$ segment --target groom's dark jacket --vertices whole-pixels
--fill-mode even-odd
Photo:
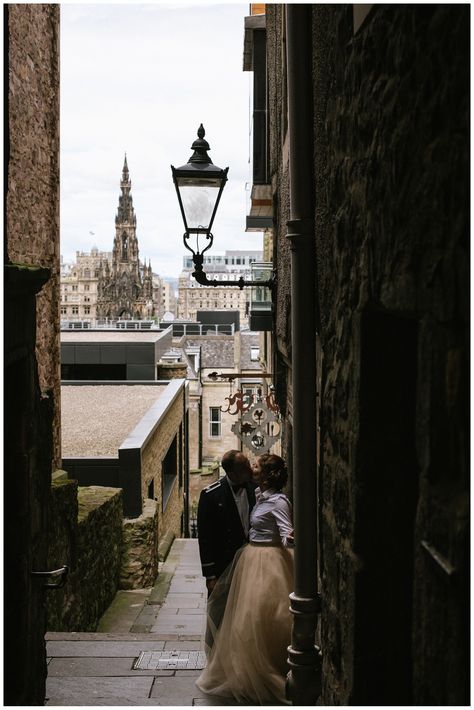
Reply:
[[[204,489],[201,493],[198,506],[198,540],[203,574],[206,578],[219,576],[232,560],[237,550],[247,541],[230,485],[225,476],[218,481]],[[255,485],[252,481],[245,485],[249,504],[249,514],[255,504]]]

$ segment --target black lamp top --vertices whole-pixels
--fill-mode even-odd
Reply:
[[[190,164],[191,163],[211,164],[212,162],[210,158],[207,153],[210,148],[209,144],[204,138],[205,134],[205,130],[202,123],[201,123],[197,131],[198,139],[195,140],[190,148],[195,151],[189,160]]]

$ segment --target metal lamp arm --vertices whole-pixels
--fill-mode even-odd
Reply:
[[[218,286],[238,287],[241,291],[245,287],[254,287],[259,286],[271,288],[275,285],[275,277],[267,281],[246,281],[242,276],[237,280],[227,281],[214,279],[209,280],[206,273],[202,269],[202,265],[200,270],[194,259],[196,265],[196,269],[192,274],[195,279],[200,285],[217,287]]]

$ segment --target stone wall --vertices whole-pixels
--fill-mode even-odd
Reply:
[[[168,363],[159,361],[157,365],[157,380],[166,380],[186,378],[187,372],[187,367],[186,363],[179,362],[173,363]]]
[[[53,482],[52,491],[51,520],[48,563],[51,570],[67,564],[70,570],[65,588],[49,591],[48,598],[48,631],[94,631],[100,618],[114,598],[119,586],[122,552],[122,491],[118,489],[94,486],[77,488],[77,482],[64,479]]]
[[[228,406],[229,402],[225,400],[230,396],[230,390],[229,383],[220,381],[215,382],[211,382],[206,378],[211,370],[210,368],[203,370],[202,377],[203,382],[202,395],[202,449],[203,463],[210,461],[220,461],[225,451],[232,449],[240,449],[240,442],[236,435],[230,430],[237,418],[237,415],[232,415],[226,411],[221,412],[221,435],[218,437],[210,437],[209,417],[210,407],[221,407],[224,411]],[[220,367],[219,372],[226,373],[226,369]],[[235,410],[235,405],[231,408],[231,412]]]
[[[54,448],[52,470],[60,464],[59,322],[59,75],[59,4],[12,4],[8,6],[9,58],[9,81],[6,120],[9,136],[6,148],[6,158],[8,162],[8,189],[6,199],[6,261],[44,267],[50,270],[50,278],[37,298],[37,329],[36,344],[40,387],[43,395],[52,398],[55,413],[53,432]]]
[[[312,5],[313,65],[315,233],[323,357],[323,387],[321,417],[320,528],[322,597],[323,704],[464,704],[468,696],[467,642],[468,576],[468,365],[469,287],[469,9],[465,6],[415,6],[375,5],[355,35],[352,5]],[[278,391],[287,393],[286,418],[291,411],[290,255],[286,237],[289,200],[283,40],[285,6],[267,5],[271,167],[274,191],[278,287],[275,342],[278,353]]]
[[[5,458],[4,465],[5,525],[5,616],[4,639],[8,652],[5,656],[5,704],[10,705],[40,705],[44,703],[47,668],[44,636],[46,628],[45,591],[41,577],[32,577],[31,572],[46,570],[47,542],[51,473],[60,461],[59,410],[59,311],[57,298],[59,257],[59,4],[4,4],[4,13],[4,261],[5,417]]]
[[[123,528],[122,560],[120,578],[120,589],[134,589],[152,587],[158,574],[158,514],[156,501],[147,499],[143,505],[143,513],[137,518],[123,520]]]
[[[207,466],[204,466],[200,469],[191,469],[190,474],[190,484],[189,488],[190,506],[198,503],[201,491],[206,487],[217,481],[219,477],[220,467],[219,461]]]

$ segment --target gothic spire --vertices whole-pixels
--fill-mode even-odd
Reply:
[[[116,218],[116,223],[128,223],[132,225],[136,225],[136,218],[134,214],[133,202],[131,194],[131,181],[129,175],[126,152],[125,154],[124,163],[122,173],[122,178],[120,184],[122,194],[119,197],[119,203],[118,212]]]

